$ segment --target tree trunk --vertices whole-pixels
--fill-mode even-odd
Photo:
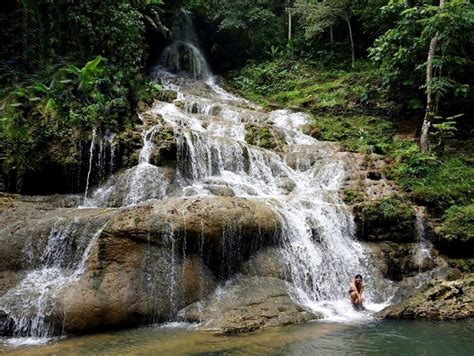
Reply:
[[[431,40],[426,64],[426,91],[427,95],[425,116],[424,117],[421,131],[420,142],[420,148],[421,152],[429,152],[429,133],[431,126],[433,117],[435,116],[434,107],[434,102],[433,95],[431,87],[431,83],[433,78],[433,60],[437,49],[438,43],[438,38],[439,34],[437,32]],[[439,7],[441,12],[443,8],[446,0],[440,0]]]
[[[292,17],[291,8],[288,8],[288,39],[289,43],[292,39]]]
[[[351,47],[351,58],[352,68],[354,68],[355,64],[355,48],[353,38],[352,28],[350,20],[348,15],[345,15],[344,18],[347,24],[348,28],[350,41]]]
[[[331,49],[331,53],[335,52],[334,51],[334,38],[333,27],[331,24],[330,29],[330,37]]]

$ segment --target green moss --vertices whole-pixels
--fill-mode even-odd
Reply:
[[[364,197],[362,193],[349,189],[345,189],[343,192],[343,199],[346,204],[350,204],[359,203],[363,201]]]
[[[249,144],[276,151],[280,151],[284,145],[284,138],[282,135],[268,127],[260,127],[253,124],[247,124],[246,127],[245,141]]]
[[[324,115],[314,116],[311,125],[318,134],[312,135],[321,140],[332,141],[339,141],[345,150],[364,153],[384,153],[386,148],[391,142],[391,138],[394,132],[394,125],[385,118],[362,115],[342,116]]]
[[[322,140],[339,141],[346,150],[360,152],[369,152],[383,153],[386,146],[390,144],[391,138],[394,133],[394,124],[388,120],[387,109],[392,106],[386,100],[381,89],[377,73],[362,66],[352,72],[339,70],[329,70],[318,68],[315,64],[289,63],[282,61],[276,61],[250,65],[245,68],[234,78],[233,83],[242,95],[269,108],[280,107],[309,112],[314,117],[310,124],[312,136]]]
[[[354,205],[355,220],[357,227],[358,237],[363,240],[370,241],[384,241],[411,242],[417,240],[415,225],[415,212],[411,204],[405,201],[400,197],[395,195],[373,201],[366,201],[360,204]]]
[[[413,209],[411,205],[407,203],[401,198],[397,196],[391,196],[384,198],[380,199],[363,207],[363,211],[366,216],[375,219],[383,219],[389,221],[403,220],[410,219],[414,218],[415,214]]]
[[[463,272],[470,273],[474,272],[474,258],[467,258],[463,259],[449,259],[448,262],[451,267],[456,268],[457,268]]]
[[[433,241],[442,251],[452,255],[465,256],[474,256],[474,204],[462,207],[454,206],[447,210],[443,217],[443,222],[440,228],[436,229],[436,233]]]
[[[325,113],[342,114],[364,113],[368,110],[379,113],[389,107],[384,97],[378,73],[361,62],[354,71],[330,70],[323,68],[314,63],[302,62],[290,62],[283,60],[274,61],[248,65],[235,76],[232,82],[241,94],[264,105],[278,106],[308,111],[317,114]]]
[[[467,205],[473,203],[474,189],[474,160],[470,152],[457,152],[445,153],[437,156],[430,154],[420,154],[417,144],[410,142],[394,141],[389,150],[388,154],[393,157],[393,163],[388,173],[389,178],[393,179],[409,193],[412,199],[418,203],[429,207],[431,212],[440,217],[450,207],[454,205]]]
[[[170,103],[177,99],[177,92],[172,90],[162,90],[158,93],[157,97],[158,95],[159,100]]]

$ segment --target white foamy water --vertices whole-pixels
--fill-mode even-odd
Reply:
[[[177,40],[166,49],[160,62],[152,76],[166,88],[178,92],[178,101],[174,103],[158,102],[149,113],[163,121],[173,130],[178,150],[174,196],[227,195],[254,199],[264,203],[279,214],[283,225],[281,240],[284,259],[290,272],[294,288],[291,294],[295,300],[307,309],[319,312],[331,321],[352,321],[368,319],[371,313],[384,307],[388,296],[374,290],[385,284],[371,265],[366,251],[354,238],[355,229],[352,215],[339,196],[339,190],[345,177],[344,164],[336,158],[337,150],[333,144],[318,141],[304,134],[301,129],[308,121],[306,114],[282,110],[266,113],[260,108],[226,91],[215,83],[197,43],[189,18],[184,20]],[[123,205],[134,204],[150,199],[167,197],[169,185],[158,168],[149,162],[153,149],[153,132],[161,126],[146,128],[143,134],[144,142],[138,166],[129,170],[129,185]],[[362,274],[367,287],[365,292],[367,313],[355,312],[348,299],[349,281],[358,273]],[[278,152],[260,147],[271,138],[285,147]],[[256,145],[248,144],[249,124],[254,131]],[[107,200],[96,194],[95,205],[107,207]],[[182,67],[182,58],[191,58],[188,69]],[[110,185],[101,189],[113,194],[114,186]],[[188,75],[181,75],[184,69]]]
[[[13,338],[7,342],[21,345],[34,344],[47,342],[49,336],[56,334],[61,330],[55,330],[49,319],[56,309],[56,295],[60,290],[79,278],[85,271],[90,254],[93,247],[104,227],[93,233],[91,229],[80,225],[75,221],[60,219],[54,225],[48,237],[46,248],[39,257],[30,262],[33,269],[29,271],[19,284],[0,297],[0,309],[7,314],[8,322],[12,324]],[[79,231],[79,236],[73,235]]]
[[[280,217],[282,224],[280,240],[283,258],[289,272],[293,286],[290,294],[295,301],[309,310],[323,314],[325,320],[340,322],[359,322],[371,319],[370,315],[387,305],[388,295],[375,291],[385,284],[371,265],[366,250],[354,238],[354,224],[352,215],[341,199],[339,191],[345,176],[344,164],[336,158],[337,149],[334,144],[318,141],[302,132],[302,127],[309,120],[305,114],[282,110],[267,113],[255,105],[226,91],[216,84],[198,44],[189,19],[185,17],[174,42],[164,52],[162,58],[153,75],[164,87],[178,92],[178,101],[172,103],[158,102],[148,113],[159,119],[159,124],[148,126],[144,122],[142,135],[143,143],[136,166],[112,177],[104,184],[92,190],[89,183],[95,167],[103,167],[103,163],[92,160],[104,158],[102,141],[112,147],[112,139],[99,139],[97,130],[93,130],[84,205],[101,207],[134,205],[150,199],[164,199],[171,196],[235,196],[259,201],[274,210]],[[20,284],[0,298],[0,306],[14,323],[14,336],[32,336],[27,338],[14,338],[7,342],[23,344],[47,342],[47,337],[59,331],[51,329],[48,318],[54,310],[56,293],[83,274],[92,248],[102,229],[83,239],[84,245],[74,250],[71,246],[73,232],[80,228],[72,222],[59,221],[52,230],[38,266],[31,270]],[[177,162],[170,179],[169,167],[159,167],[153,164],[151,158],[157,148],[154,139],[165,124],[172,129],[177,147]],[[366,286],[366,312],[355,312],[349,301],[349,283],[355,274],[363,274]],[[167,328],[188,328],[190,324],[172,323],[161,326]],[[174,278],[170,283],[169,296],[174,299]],[[172,259],[170,275],[176,275]],[[278,150],[265,149],[273,143]]]

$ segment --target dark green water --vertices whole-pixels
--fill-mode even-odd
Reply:
[[[0,351],[13,354],[42,355],[86,354],[105,355],[253,355],[261,354],[274,355],[447,355],[474,355],[474,321],[448,322],[396,321],[384,321],[357,325],[322,323],[312,323],[268,330],[239,336],[220,336],[207,332],[173,328],[151,327],[56,340],[41,346],[10,346],[3,343],[0,347]]]

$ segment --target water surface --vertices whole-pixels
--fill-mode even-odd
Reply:
[[[314,322],[302,325],[277,328],[236,336],[224,336],[195,330],[191,327],[180,325],[156,326],[70,338],[61,340],[51,340],[47,345],[28,345],[16,346],[4,342],[0,347],[0,351],[10,354],[49,355],[77,354],[120,355],[155,354],[160,355],[256,355],[260,354],[277,355],[380,355],[474,355],[474,321],[446,322],[396,321],[381,321],[362,324],[349,324]]]

